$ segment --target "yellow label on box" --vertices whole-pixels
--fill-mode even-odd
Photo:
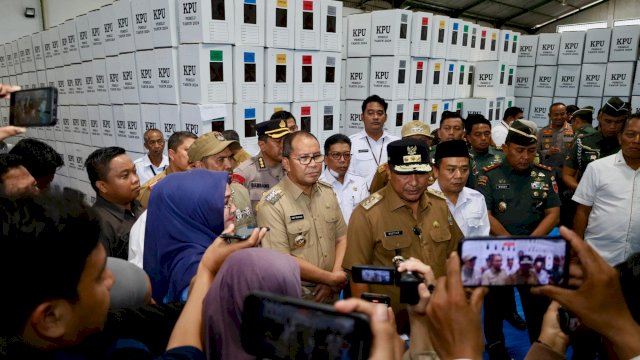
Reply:
[[[496,40],[497,34],[498,33],[493,32],[492,35],[492,39],[495,40]]]
[[[439,64],[435,64],[435,71],[440,71],[441,65],[442,64],[437,63]]]
[[[276,54],[276,64],[281,65],[287,64],[286,63],[286,54]]]
[[[437,111],[438,107],[438,106],[437,104],[433,104],[432,107],[432,112],[435,111]]]
[[[445,20],[440,20],[439,23],[439,28],[444,29],[445,27]]]
[[[286,0],[277,0],[276,6],[279,7],[284,8],[288,7],[288,1]]]
[[[273,109],[275,114],[276,111],[277,112],[285,110],[281,107],[277,107]]]

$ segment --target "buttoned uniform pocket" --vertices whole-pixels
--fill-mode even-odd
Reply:
[[[465,217],[466,222],[467,226],[474,228],[477,228],[483,225],[484,221],[485,220],[482,212],[478,211],[470,211]]]
[[[389,229],[382,234],[381,240],[381,244],[385,251],[388,252],[389,257],[391,258],[396,255],[396,250],[399,250],[410,247],[412,241],[411,237],[415,236],[409,229],[397,228],[392,228],[394,229]]]
[[[429,234],[432,241],[437,243],[441,243],[445,242],[450,241],[452,236],[448,226],[443,226],[445,227],[439,227],[437,228],[433,227],[429,230]]]
[[[291,221],[287,222],[286,227],[287,234],[289,245],[292,255],[297,256],[302,252],[309,242],[309,238],[311,225],[309,219],[301,219],[299,220]]]

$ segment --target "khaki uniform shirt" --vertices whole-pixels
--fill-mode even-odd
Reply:
[[[347,228],[336,195],[330,185],[320,181],[315,184],[310,195],[304,194],[302,190],[286,176],[271,190],[267,192],[259,204],[260,211],[256,214],[258,226],[270,228],[261,242],[263,247],[268,248],[303,259],[326,271],[332,271],[334,267],[336,239],[346,234]],[[303,281],[303,297],[308,298],[316,284]]]
[[[535,271],[531,268],[528,273],[522,273],[518,271],[509,276],[509,284],[516,285],[538,285],[539,281]]]
[[[235,215],[236,219],[235,228],[237,229],[245,227],[256,227],[256,221],[249,197],[248,190],[240,184],[236,183],[231,183],[230,186],[233,195],[232,197],[236,207]]]
[[[390,186],[386,187],[361,202],[353,212],[349,223],[347,248],[342,266],[349,271],[353,265],[367,265],[392,266],[392,258],[398,254],[405,258],[414,257],[431,266],[436,277],[446,275],[446,260],[449,254],[456,249],[463,237],[462,233],[448,209],[444,196],[434,190],[426,191],[419,202],[417,221],[413,216],[412,211]],[[396,313],[403,308],[399,302],[399,288],[392,285],[370,285],[371,292],[390,295],[393,309]]]
[[[172,172],[169,166],[165,170],[159,173],[141,186],[140,192],[137,199],[146,209],[148,206],[151,191],[153,187],[157,183]]]
[[[243,185],[247,188],[252,206],[255,211],[256,206],[262,197],[263,193],[268,191],[277,184],[278,184],[285,174],[281,164],[279,164],[275,167],[269,168],[262,157],[261,153],[260,153],[249,160],[242,163],[235,168],[234,173],[245,179]],[[236,177],[231,181],[237,181]]]

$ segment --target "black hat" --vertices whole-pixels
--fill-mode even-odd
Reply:
[[[278,139],[290,133],[285,120],[281,119],[273,119],[275,120],[270,120],[259,123],[256,126],[256,132],[259,137],[265,135],[275,139]]]
[[[436,146],[434,159],[437,163],[437,161],[443,158],[452,157],[470,157],[468,149],[465,140],[451,140],[449,141],[442,142]]]
[[[619,97],[611,97],[608,101],[604,103],[600,111],[605,114],[616,117],[623,116],[628,114],[630,110],[630,104],[621,100]]]
[[[523,146],[528,146],[537,143],[537,138],[535,132],[532,128],[520,121],[517,120],[512,123],[510,127],[506,138],[505,143],[514,143]]]
[[[424,142],[410,138],[406,138],[390,142],[387,147],[388,159],[388,164],[394,172],[407,174],[414,173],[423,173],[433,171],[430,165],[429,150],[427,146]]]
[[[592,106],[587,106],[585,107],[577,110],[572,113],[571,116],[572,119],[577,117],[578,118],[588,122],[591,123],[593,119],[593,115],[594,109]]]

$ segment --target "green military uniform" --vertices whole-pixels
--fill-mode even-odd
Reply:
[[[574,134],[574,139],[582,138],[597,132],[597,130],[590,124],[588,124],[583,127],[576,130]]]
[[[620,150],[620,146],[617,137],[609,138],[604,138],[601,132],[598,131],[592,134],[577,138],[575,142],[569,151],[565,158],[564,165],[574,170],[578,170],[580,175],[584,173],[588,164],[594,160],[615,154]]]
[[[468,187],[475,188],[477,177],[479,173],[482,168],[490,166],[502,162],[504,158],[504,154],[500,151],[498,151],[491,147],[489,147],[488,151],[483,153],[479,153],[471,147],[469,150],[470,158],[471,156],[470,163],[471,167],[467,184]]]

